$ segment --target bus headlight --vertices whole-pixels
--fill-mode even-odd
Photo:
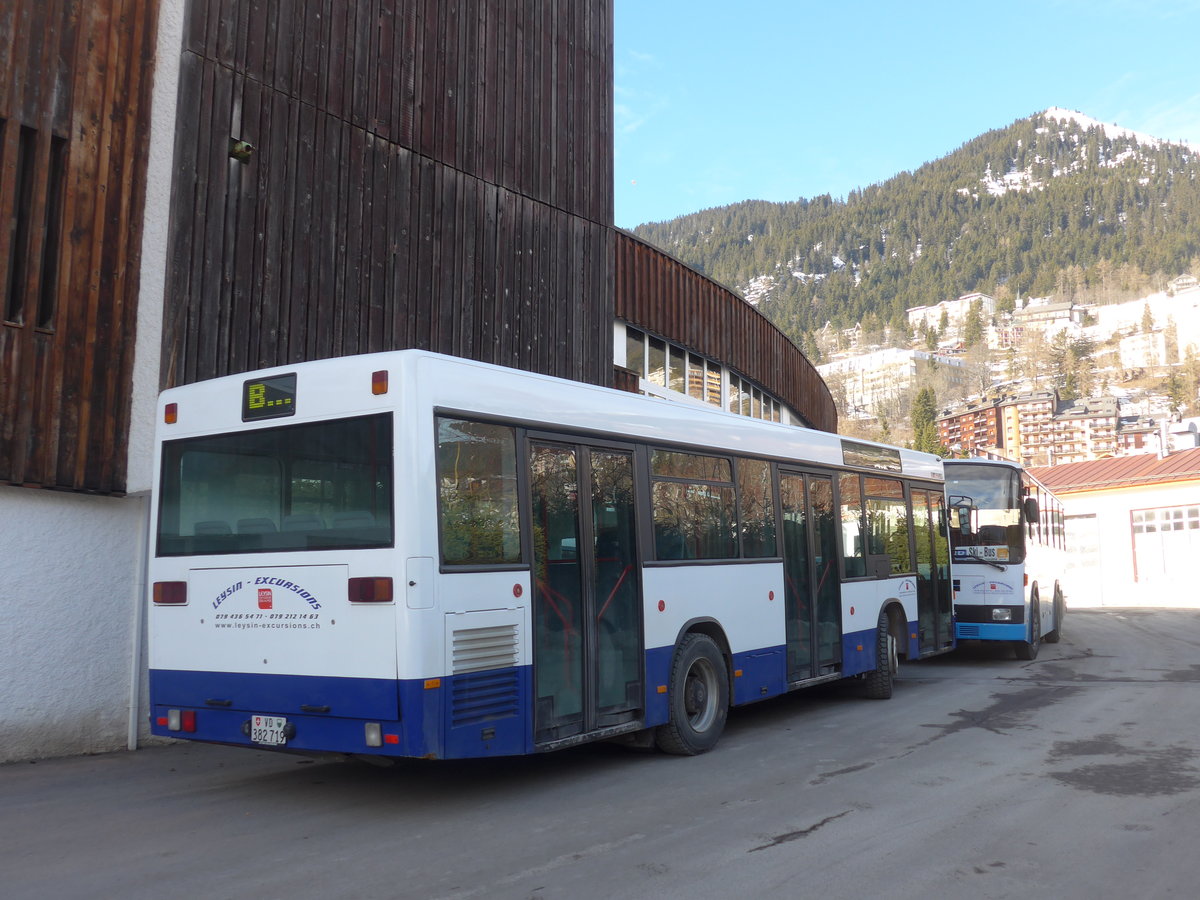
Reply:
[[[993,608],[992,615],[993,621],[1000,622],[1012,622],[1012,609]]]

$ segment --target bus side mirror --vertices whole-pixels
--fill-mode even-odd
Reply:
[[[1039,519],[1039,504],[1035,497],[1030,496],[1025,498],[1024,503],[1024,512],[1027,522],[1031,522],[1036,523]]]
[[[963,535],[969,535],[971,532],[971,512],[972,508],[970,504],[965,504],[954,507],[957,514],[959,531]]]

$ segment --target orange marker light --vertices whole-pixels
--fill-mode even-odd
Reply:
[[[178,403],[167,403],[164,408],[164,422],[167,424],[175,424],[178,419]]]
[[[372,394],[377,395],[387,394],[388,390],[388,382],[389,374],[387,370],[372,372]]]

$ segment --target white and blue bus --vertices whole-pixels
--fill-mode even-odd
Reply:
[[[869,697],[890,697],[898,657],[914,659],[952,649],[954,642],[941,462],[937,457],[728,413],[410,349],[305,363],[170,389],[160,396],[149,618],[151,725],[157,735],[279,750],[435,758],[525,754],[616,737],[681,754],[698,754],[717,743],[729,708],[834,679],[859,677]]]
[[[1060,501],[1018,463],[983,459],[946,460],[944,466],[949,513],[957,639],[1010,642],[1019,659],[1031,660],[1037,657],[1041,642],[1054,643],[1060,639],[1066,604],[1060,577],[1065,565],[1065,519]]]

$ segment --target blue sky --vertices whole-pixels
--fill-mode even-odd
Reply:
[[[989,3],[941,0],[906,3],[871,0],[841,4],[803,0],[614,0],[614,176],[616,225],[625,228],[748,199],[783,201],[829,193],[836,197],[938,158],[986,131],[1056,106],[1158,137],[1200,144],[1200,69],[1195,48],[1200,38],[1200,0],[1011,0]]]

